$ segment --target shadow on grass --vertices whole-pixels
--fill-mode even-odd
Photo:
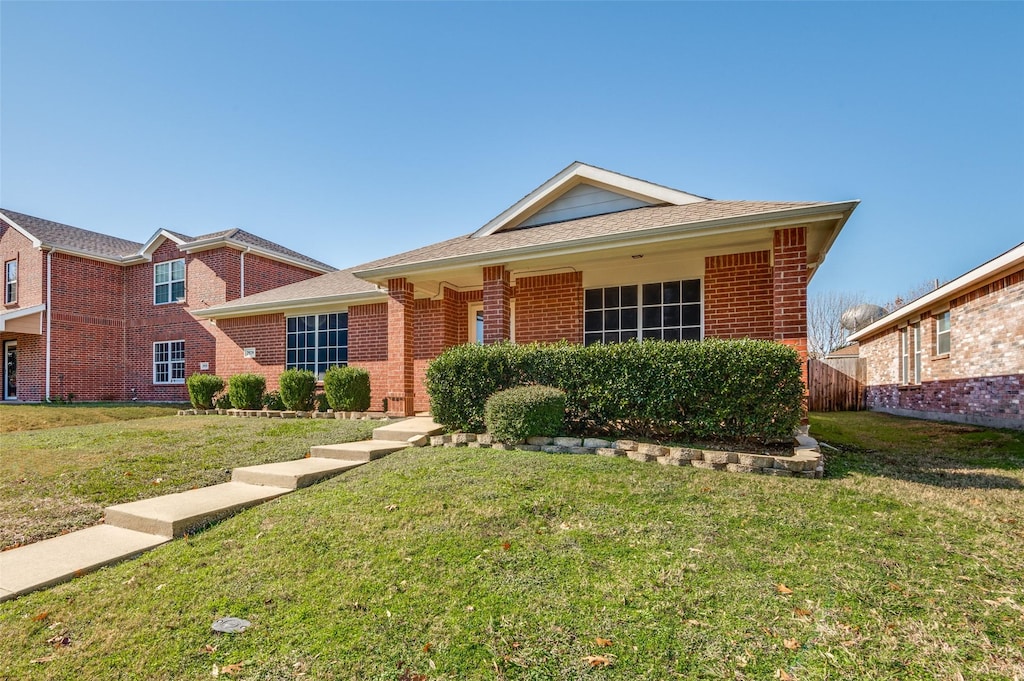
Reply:
[[[920,420],[867,412],[815,414],[812,418],[812,435],[823,443],[822,450],[826,458],[826,478],[842,478],[854,473],[900,479],[947,489],[1024,489],[1024,482],[1019,475],[1004,475],[999,473],[1024,471],[1024,432]]]

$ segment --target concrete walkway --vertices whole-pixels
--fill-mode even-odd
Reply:
[[[315,483],[407,447],[424,445],[432,434],[440,433],[443,429],[429,417],[417,416],[374,429],[373,439],[359,442],[311,447],[309,457],[293,461],[237,468],[233,470],[231,482],[193,490],[107,507],[103,524],[0,553],[0,602],[71,579],[104,566],[124,560],[253,506]]]

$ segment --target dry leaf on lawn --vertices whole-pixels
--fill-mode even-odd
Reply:
[[[799,641],[790,637],[789,639],[784,639],[783,643],[786,648],[790,650],[796,650],[801,647]]]
[[[614,662],[610,657],[602,655],[591,655],[583,658],[591,667],[600,667],[598,666],[608,667]]]
[[[596,644],[601,647],[609,647],[613,645],[613,640],[600,637],[596,637],[595,640]]]
[[[794,593],[794,592],[783,583],[776,584],[776,589],[778,593],[786,595]]]

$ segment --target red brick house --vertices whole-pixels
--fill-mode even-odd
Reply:
[[[868,409],[902,415],[1024,430],[1021,402],[1024,395],[1024,243],[925,295],[851,335],[848,340],[859,343],[859,354],[867,363],[866,397]]]
[[[162,229],[144,244],[0,209],[0,262],[5,282],[0,310],[0,343],[3,355],[3,400],[37,401],[74,395],[76,400],[188,400],[183,378],[194,372],[226,373],[216,365],[217,329],[193,316],[197,310],[331,272],[334,268],[237,228],[195,238]]]
[[[640,339],[762,338],[790,344],[806,357],[806,286],[858,202],[777,202],[713,200],[575,162],[473,233],[195,312],[217,327],[216,367],[224,375],[245,370],[264,373],[271,385],[284,368],[299,367],[323,373],[329,365],[344,362],[369,369],[375,409],[386,399],[390,413],[407,414],[430,409],[422,379],[428,362],[447,347],[467,342],[531,341],[612,342]]]

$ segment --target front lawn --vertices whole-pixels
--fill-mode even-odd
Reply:
[[[78,426],[0,434],[0,549],[40,540],[100,522],[105,506],[228,481],[231,468],[302,458],[311,446],[351,441],[366,438],[378,423],[320,419],[240,419],[223,416],[166,416]],[[48,410],[77,411],[79,407],[34,407]]]
[[[602,457],[463,449],[410,449],[238,515],[200,534],[166,545],[139,558],[0,606],[0,679],[175,678],[432,680],[437,679],[984,679],[1024,679],[1024,493],[1024,434],[936,425],[870,414],[816,415],[813,432],[834,445],[826,480],[789,479],[670,467]],[[253,626],[240,635],[214,635],[209,625],[222,615],[248,618]]]
[[[106,403],[81,403],[66,405],[36,404],[0,404],[0,433],[6,433],[31,430],[149,418],[174,414],[185,405],[176,405],[132,402],[126,403]]]

